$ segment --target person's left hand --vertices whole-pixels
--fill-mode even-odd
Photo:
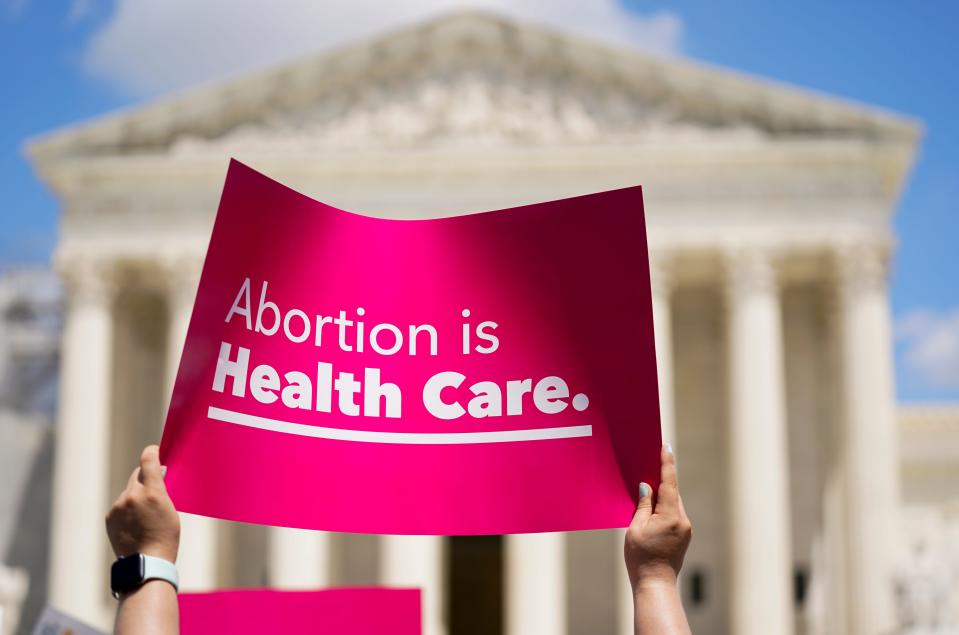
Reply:
[[[143,450],[140,460],[140,466],[133,471],[124,490],[113,504],[106,518],[107,533],[115,554],[120,557],[138,553],[161,558],[170,562],[176,562],[180,530],[179,517],[164,484],[164,470],[159,463],[159,447],[152,444]]]
[[[667,444],[661,451],[661,481],[655,506],[653,502],[653,492],[648,484],[641,483],[639,502],[632,521],[626,533],[625,544],[625,560],[629,576],[634,592],[642,585],[663,584],[674,587],[692,536],[692,527],[680,497],[674,455]]]

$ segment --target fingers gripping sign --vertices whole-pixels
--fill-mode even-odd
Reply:
[[[172,562],[176,561],[179,539],[179,518],[169,497],[163,480],[164,470],[159,461],[159,449],[155,444],[144,449],[140,459],[140,465],[131,473],[125,489],[113,504],[106,518],[107,533],[115,553],[118,557],[138,553],[159,557]]]
[[[150,445],[145,448],[141,454],[139,472],[140,470],[140,481],[144,486],[166,492],[163,480],[163,470],[159,460],[159,449],[157,445]]]
[[[661,483],[654,501],[652,488],[646,483],[640,483],[640,498],[632,521],[626,533],[625,546],[625,559],[631,583],[635,592],[639,585],[650,583],[666,583],[674,586],[692,535],[691,524],[685,512],[679,492],[675,460],[669,445],[663,447],[661,454]]]

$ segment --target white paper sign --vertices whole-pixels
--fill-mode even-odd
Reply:
[[[62,613],[51,607],[47,607],[36,624],[31,635],[106,635],[104,632],[93,628],[77,620]]]

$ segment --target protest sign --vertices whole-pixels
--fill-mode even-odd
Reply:
[[[251,589],[221,591],[206,593],[183,593],[178,596],[181,635],[207,635],[213,633],[228,633],[232,635],[261,635],[265,633],[277,633],[357,635],[421,635],[420,591],[416,589],[366,588],[339,588],[316,591],[282,591]]]
[[[653,330],[641,189],[637,187],[499,211],[430,220],[391,220],[352,214],[312,200],[235,161],[230,166],[203,271],[161,445],[171,497],[181,511],[246,522],[339,531],[396,534],[492,534],[624,527],[630,519],[639,482],[658,483],[660,434]]]

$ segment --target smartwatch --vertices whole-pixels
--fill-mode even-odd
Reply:
[[[115,598],[119,599],[122,594],[136,590],[146,582],[153,579],[163,580],[171,584],[178,591],[178,575],[174,564],[164,559],[136,553],[121,557],[111,566],[111,589]]]

